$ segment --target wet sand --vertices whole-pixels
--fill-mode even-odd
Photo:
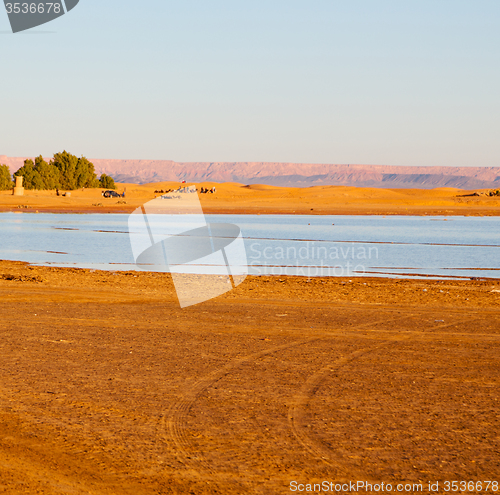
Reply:
[[[460,281],[274,277],[250,277],[230,293],[181,311],[169,275],[129,272],[116,273],[63,268],[31,267],[19,262],[0,262],[1,346],[0,383],[0,493],[87,494],[269,494],[290,493],[290,481],[304,483],[357,480],[423,483],[425,493],[428,480],[498,480],[500,443],[498,409],[500,373],[500,281],[482,280]]]
[[[289,188],[260,185],[247,186],[233,183],[220,184],[212,183],[200,183],[196,187],[216,187],[216,194],[199,194],[205,213],[246,214],[319,214],[342,215],[486,215],[500,215],[500,196],[491,197],[487,195],[489,190],[468,191],[451,188],[441,188],[429,190],[415,189],[392,189],[360,188],[340,186],[321,186],[306,188]],[[160,194],[155,191],[179,188],[180,183],[164,182],[144,185],[122,184],[117,185],[117,192],[121,193],[126,190],[125,198],[103,198],[100,189],[92,189],[71,191],[71,197],[56,196],[55,191],[25,191],[24,197],[13,196],[10,191],[0,192],[0,211],[100,213],[129,213]]]

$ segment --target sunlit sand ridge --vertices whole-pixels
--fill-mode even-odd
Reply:
[[[500,196],[489,196],[493,189],[474,190],[470,191],[452,188],[422,189],[386,189],[337,186],[320,186],[305,188],[291,188],[260,185],[246,185],[231,183],[220,184],[209,182],[196,184],[198,189],[215,187],[215,194],[201,194],[200,197],[205,213],[231,213],[252,214],[265,213],[298,214],[344,214],[348,215],[371,214],[422,215],[500,215]],[[125,191],[125,198],[103,198],[100,189],[73,190],[70,197],[56,196],[55,191],[25,191],[25,196],[13,196],[11,191],[0,192],[0,211],[101,212],[129,213],[147,201],[161,194],[154,192],[176,189],[181,185],[177,182],[163,182],[143,185],[131,184],[117,184],[117,190],[120,194]]]

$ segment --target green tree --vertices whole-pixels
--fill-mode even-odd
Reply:
[[[76,177],[77,187],[99,187],[99,183],[95,172],[94,165],[90,162],[84,157],[78,159],[76,170]]]
[[[116,189],[116,186],[113,178],[103,173],[100,178],[99,181],[100,187],[107,189]]]
[[[60,172],[60,185],[62,189],[72,190],[77,188],[76,173],[76,169],[78,162],[78,158],[65,151],[61,153],[54,154],[53,162],[55,166]]]
[[[95,172],[94,165],[84,157],[79,158],[65,151],[54,155],[53,163],[60,173],[59,177],[61,188],[70,190],[85,187],[100,187]]]
[[[41,155],[35,159],[35,169],[38,173],[42,181],[43,185],[43,189],[48,190],[52,190],[60,187],[59,178],[60,174],[59,170],[52,161],[49,163],[46,162]]]
[[[39,174],[36,170],[32,159],[28,159],[24,161],[24,165],[14,173],[14,177],[19,176],[23,176],[23,185],[25,189],[44,189],[44,185],[42,180]]]
[[[12,188],[13,187],[13,183],[11,174],[9,169],[7,165],[0,165],[0,190],[7,190]]]

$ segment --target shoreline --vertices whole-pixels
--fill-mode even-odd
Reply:
[[[297,275],[277,274],[275,275],[248,275],[241,285],[209,301],[219,301],[237,299],[241,297],[259,298],[259,294],[253,291],[260,288],[264,290],[261,295],[268,298],[267,284],[274,285],[271,294],[284,288],[293,295],[293,299],[315,301],[328,299],[337,300],[342,295],[336,291],[340,289],[350,295],[355,291],[357,300],[363,299],[365,303],[394,303],[381,294],[388,287],[405,286],[405,293],[397,296],[397,302],[411,304],[434,299],[433,303],[440,304],[447,302],[468,306],[475,305],[500,308],[500,278],[468,277],[413,276],[395,278],[387,276],[316,276],[312,277]],[[175,290],[170,273],[129,270],[113,270],[97,268],[85,268],[36,265],[29,262],[0,259],[0,283],[13,282],[35,282],[38,287],[42,284],[61,287],[99,287],[106,291],[121,288],[120,292],[124,293],[128,291],[120,282],[126,281],[134,293],[136,288],[148,288],[162,287],[168,289],[168,300],[176,301]],[[469,296],[450,301],[440,288],[444,287],[482,293],[476,297]],[[156,299],[160,294],[149,292],[149,297]],[[422,288],[427,288],[430,292],[422,294]]]
[[[243,210],[235,209],[230,210],[214,209],[204,209],[204,215],[287,215],[306,216],[310,215],[333,216],[415,216],[442,217],[495,217],[500,216],[500,212],[488,210],[474,211],[462,212],[464,211],[450,212],[444,212],[440,210],[422,213],[416,212],[401,212],[386,210],[378,212],[373,212],[372,210],[362,211],[340,211],[336,210],[323,213],[316,213],[266,210],[255,212],[247,209]],[[0,213],[52,214],[118,214],[129,215],[134,211],[115,209],[111,210],[105,207],[98,209],[85,209],[77,208],[71,209],[67,208],[63,209],[52,208],[14,209],[4,209],[0,206]]]
[[[367,280],[393,281],[449,281],[466,282],[470,281],[500,283],[500,274],[496,277],[491,277],[481,276],[479,273],[473,276],[469,275],[452,275],[399,273],[371,272],[364,272],[365,275],[354,274],[348,275],[306,275],[283,273],[249,274],[244,278],[260,280],[283,278],[312,281],[310,280],[335,280],[339,281],[348,280],[355,280],[364,284]],[[29,261],[0,259],[0,265],[6,263],[21,264],[33,268],[40,268],[68,270],[80,270],[84,273],[89,272],[115,275],[132,274],[149,274],[153,277],[168,275],[171,272],[160,272],[141,270],[136,270],[128,268],[91,268],[65,265],[49,264],[43,264]],[[476,268],[477,272],[484,271],[495,271],[500,269],[482,268]]]

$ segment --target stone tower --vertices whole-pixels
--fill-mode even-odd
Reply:
[[[15,177],[16,181],[15,186],[13,191],[13,195],[19,196],[23,196],[24,194],[23,180],[23,176],[17,176]]]

